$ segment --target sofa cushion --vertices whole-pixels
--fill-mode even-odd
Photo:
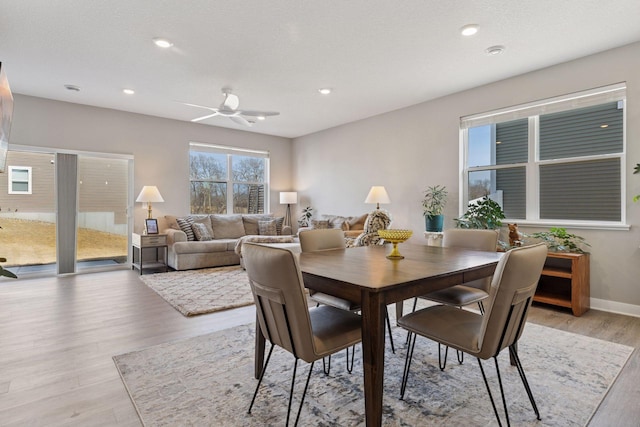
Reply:
[[[275,218],[269,214],[243,214],[242,217],[245,230],[245,235],[259,235],[258,222],[261,221],[267,221]]]
[[[277,235],[276,220],[270,220],[268,221],[259,221],[258,223],[259,231],[259,235],[269,236],[273,236]]]
[[[167,228],[169,229],[180,230],[180,228],[177,222],[177,217],[173,215],[165,215],[164,217],[166,229]],[[159,228],[162,229],[162,227]]]
[[[207,214],[206,216],[194,218],[192,226],[192,230],[194,225],[199,224],[201,224],[206,228],[204,236],[211,238],[199,239],[198,238],[196,234],[196,240],[210,240],[214,238],[215,238],[215,236],[212,227],[210,218]],[[195,228],[194,230],[194,235],[195,233]]]
[[[364,230],[364,225],[366,220],[368,216],[368,214],[364,214],[360,216],[357,216],[349,217],[348,221],[349,225],[349,230]]]
[[[215,239],[217,240],[186,242],[175,242],[172,249],[176,254],[182,255],[187,254],[195,254],[219,252],[234,251],[237,239]]]
[[[210,218],[213,231],[214,239],[236,239],[245,235],[245,230],[243,222],[242,215],[233,215],[211,214]]]

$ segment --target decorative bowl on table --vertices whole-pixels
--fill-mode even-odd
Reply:
[[[387,255],[387,258],[392,259],[401,259],[405,258],[403,257],[398,250],[398,244],[403,242],[410,238],[412,234],[412,230],[400,229],[388,229],[384,230],[378,230],[378,234],[383,240],[393,243],[393,249],[389,255]]]

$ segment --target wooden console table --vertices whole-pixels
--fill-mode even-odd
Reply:
[[[571,253],[549,252],[541,276],[535,296],[534,301],[547,304],[570,308],[574,316],[580,316],[590,309],[590,266],[588,253]]]

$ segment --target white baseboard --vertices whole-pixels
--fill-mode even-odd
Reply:
[[[614,313],[626,315],[636,317],[640,317],[640,305],[635,305],[606,300],[593,298],[590,298],[590,305],[592,309]]]

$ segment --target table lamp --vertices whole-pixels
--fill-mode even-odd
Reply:
[[[380,203],[386,204],[390,203],[390,199],[388,195],[384,186],[372,186],[365,200],[365,203],[376,203],[377,206],[376,209],[380,210]]]
[[[143,186],[143,187],[136,200],[138,202],[147,203],[148,213],[148,219],[152,219],[152,202],[164,202],[164,200],[159,192],[158,188],[155,186]]]

